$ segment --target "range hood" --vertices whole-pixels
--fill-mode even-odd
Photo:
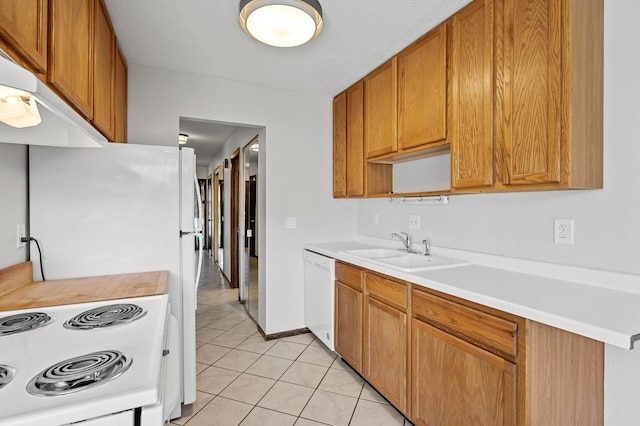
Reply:
[[[41,120],[40,124],[30,127],[15,128],[0,121],[0,143],[55,146],[64,147],[102,147],[107,145],[107,139],[91,125],[78,113],[33,74],[15,63],[0,50],[0,85],[21,91],[31,95],[31,102],[35,101]]]

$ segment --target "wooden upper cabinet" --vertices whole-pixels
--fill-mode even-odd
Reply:
[[[334,166],[334,197],[359,196],[364,195],[364,168],[363,109],[363,98],[364,94],[363,81],[359,82],[334,98],[334,119],[333,124],[334,158],[333,162]]]
[[[50,84],[55,88],[82,114],[90,120],[93,115],[93,73],[94,1],[49,0],[49,67],[47,77]]]
[[[47,0],[1,0],[0,5],[0,38],[4,39],[14,50],[20,54],[35,71],[42,73],[47,72],[47,41],[48,5]]]
[[[589,0],[578,2],[567,2],[555,0],[504,0],[504,62],[503,66],[504,88],[504,184],[516,185],[555,184],[562,188],[602,188],[602,132],[603,112],[602,108],[603,44],[603,0]]]
[[[447,26],[444,22],[398,54],[398,127],[399,149],[404,150],[417,147],[446,139],[447,103]]]
[[[115,64],[115,137],[114,142],[125,143],[127,142],[127,113],[128,79],[128,73],[126,61],[122,55],[120,49],[116,47]]]
[[[393,57],[364,78],[364,103],[365,143],[366,157],[369,158],[397,151],[397,57]]]
[[[364,195],[364,125],[363,121],[364,97],[364,83],[360,81],[346,91],[347,113],[346,140],[347,168],[346,173],[347,196],[360,196]]]
[[[333,103],[333,197],[345,197],[347,194],[346,184],[347,164],[347,94],[344,92],[334,98]]]
[[[114,105],[115,85],[115,53],[116,45],[114,32],[109,17],[108,12],[102,0],[96,0],[95,13],[94,61],[93,77],[94,85],[94,105],[93,122],[96,128],[103,133],[108,140],[112,141],[115,137],[115,109]]]
[[[494,17],[493,0],[475,0],[452,17],[450,21],[451,37],[450,60],[451,64],[450,85],[451,108],[448,120],[449,136],[451,152],[451,183],[453,188],[468,188],[490,186],[494,184],[494,137],[493,133],[494,119]]]

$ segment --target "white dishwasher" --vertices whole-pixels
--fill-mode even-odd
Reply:
[[[304,249],[303,254],[304,265],[305,317],[306,326],[331,350],[334,351],[334,309],[335,289],[334,285],[335,275],[335,259],[312,252]]]

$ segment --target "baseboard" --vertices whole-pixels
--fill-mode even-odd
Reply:
[[[310,333],[310,331],[307,327],[276,333],[270,334],[266,334],[259,324],[257,324],[258,330],[266,342],[267,341],[272,340],[299,335],[303,334]]]

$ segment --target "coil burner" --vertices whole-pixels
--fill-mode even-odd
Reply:
[[[27,312],[0,318],[0,336],[10,335],[43,327],[53,320],[49,315],[41,312]]]
[[[1,389],[8,384],[12,380],[15,375],[15,369],[9,366],[0,364],[0,389]]]
[[[115,350],[96,352],[62,361],[44,370],[30,381],[27,386],[27,391],[31,394],[37,396],[54,396],[70,394],[102,384],[114,379],[123,374],[131,366],[132,358]]]
[[[139,306],[134,304],[112,304],[98,307],[81,313],[75,316],[64,323],[64,327],[68,329],[80,329],[84,330],[88,329],[101,328],[132,322],[146,315],[147,312]]]

